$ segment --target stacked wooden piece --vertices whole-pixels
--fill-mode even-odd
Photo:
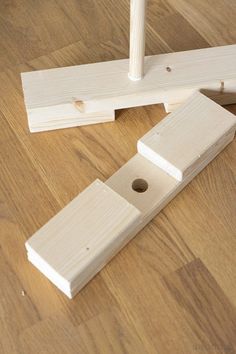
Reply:
[[[29,260],[64,293],[71,298],[130,240],[228,144],[233,140],[236,127],[236,117],[208,98],[197,92],[173,113],[163,120],[138,141],[138,153],[104,183],[97,179],[27,241],[26,246]]]
[[[197,90],[201,90],[220,104],[236,103],[236,45],[229,45],[220,47],[208,48],[168,54],[155,55],[144,58],[145,68],[145,76],[140,81],[131,81],[127,73],[129,69],[129,60],[127,59],[61,68],[22,73],[22,82],[30,132],[34,132],[112,121],[116,118],[114,110],[123,108],[160,103],[165,103],[166,111],[172,111],[183,102]]]

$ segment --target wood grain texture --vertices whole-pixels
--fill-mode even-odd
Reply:
[[[26,243],[27,255],[30,262],[36,267],[55,285],[70,298],[74,297],[132,238],[157,214],[208,164],[234,139],[236,124],[236,117],[216,103],[197,91],[174,113],[165,118],[138,141],[138,153],[132,158],[104,183],[97,179],[32,236]]]
[[[161,168],[171,176],[180,181],[184,179],[208,159],[228,136],[234,134],[236,126],[236,117],[216,103],[197,91],[174,112],[171,114],[142,137],[138,142],[138,152],[147,159]]]
[[[236,258],[236,217],[235,189],[236,171],[236,147],[235,140],[197,177],[98,275],[81,292],[72,302],[58,291],[36,270],[27,262],[24,246],[25,240],[95,179],[105,180],[135,154],[137,140],[149,130],[166,115],[162,106],[151,106],[119,111],[116,123],[69,129],[39,134],[29,134],[20,83],[20,72],[32,70],[83,64],[128,57],[129,2],[125,0],[49,1],[15,1],[1,1],[0,72],[0,125],[0,241],[1,251],[0,332],[0,352],[6,354],[30,354],[37,352],[45,354],[83,353],[93,353],[204,354],[235,354]],[[236,40],[235,22],[236,4],[231,0],[149,0],[147,11],[147,55],[218,45],[234,44]],[[230,111],[236,114],[236,106],[229,106]]]
[[[235,72],[236,50],[236,45],[199,49],[191,51],[185,51],[144,57],[145,74],[142,80],[130,80],[128,76],[129,66],[129,59],[118,60],[82,65],[31,72],[23,72],[21,76],[26,108],[30,124],[36,124],[37,120],[43,113],[48,121],[58,113],[61,119],[60,110],[64,116],[74,117],[74,104],[83,113],[94,113],[138,106],[160,103],[182,103],[197,90],[205,90],[212,98],[220,96],[223,104],[235,103],[236,92],[235,88],[236,76]]]
[[[81,193],[39,230],[26,242],[26,246],[29,260],[62,291],[71,299],[112,257],[130,240],[140,221],[141,215],[140,211],[111,189],[108,186],[97,179]]]
[[[45,113],[45,109],[38,110],[32,114],[28,110],[28,119],[29,129],[31,133],[36,132],[48,131],[53,130],[74,127],[86,125],[115,121],[115,111],[106,112],[86,113],[81,113],[76,107],[76,105],[63,106],[50,112],[48,117],[47,108]]]

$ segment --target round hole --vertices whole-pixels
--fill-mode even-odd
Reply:
[[[134,180],[132,184],[132,189],[137,192],[139,193],[143,193],[144,192],[148,189],[148,185],[147,181],[143,180],[145,179],[137,178],[139,179]]]
[[[167,72],[171,72],[171,67],[167,66],[166,68]]]

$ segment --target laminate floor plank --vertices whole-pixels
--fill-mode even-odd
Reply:
[[[168,0],[168,2],[173,8],[186,18],[193,28],[197,30],[201,36],[203,36],[208,43],[212,46],[216,46],[230,44],[235,44],[235,33],[236,27],[234,19],[236,14],[235,3],[231,0],[218,1],[212,0],[196,0]]]
[[[207,267],[232,303],[236,306],[236,290],[234,284],[236,280],[236,263],[235,259],[236,245],[235,233],[232,229],[233,224],[227,222],[222,211],[222,217],[219,217],[220,206],[211,207],[207,198],[208,192],[205,195],[199,192],[199,186],[205,178],[206,171],[204,171],[193,180],[190,185],[186,187],[182,194],[178,195],[172,203],[168,205],[164,212],[173,227],[180,233],[183,240],[194,253],[196,257],[199,257]],[[188,208],[185,207],[187,202]],[[207,168],[211,169],[211,165]]]
[[[186,326],[190,326],[198,338],[200,343],[193,346],[192,352],[197,351],[206,353],[225,352],[235,352],[236,348],[236,339],[235,335],[236,325],[236,310],[210,273],[201,260],[197,259],[162,279],[164,287],[167,289],[167,300],[174,309],[178,307],[186,322]]]

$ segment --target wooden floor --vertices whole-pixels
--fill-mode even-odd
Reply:
[[[140,354],[189,354],[236,353],[236,139],[121,252],[73,300],[69,300],[43,276],[27,262],[24,243],[33,233],[96,178],[104,181],[131,157],[135,154],[137,140],[166,115],[161,105],[129,109],[117,112],[116,122],[92,126],[35,134],[28,132],[19,73],[25,71],[123,58],[128,57],[129,0],[1,0],[0,6],[0,354],[58,354],[117,353]],[[148,16],[147,55],[236,43],[236,0],[149,0]],[[227,108],[236,114],[236,105]]]

